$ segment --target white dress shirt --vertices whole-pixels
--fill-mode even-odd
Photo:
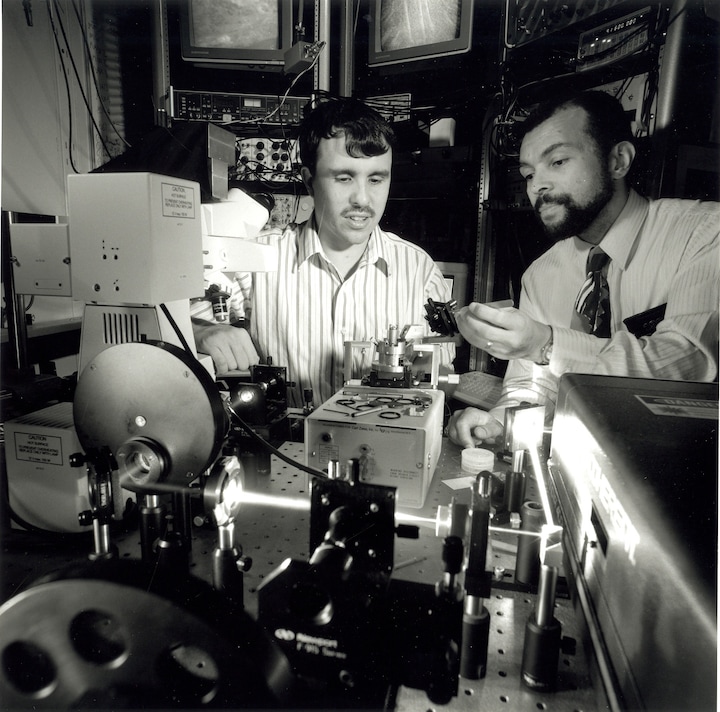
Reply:
[[[346,341],[365,342],[385,339],[392,324],[401,330],[408,325],[418,325],[418,334],[430,335],[424,308],[428,298],[442,302],[451,300],[450,290],[441,272],[427,253],[419,247],[377,227],[373,232],[363,255],[355,270],[343,279],[324,253],[312,219],[300,226],[292,225],[260,235],[259,241],[277,246],[279,253],[278,271],[272,272],[237,273],[230,303],[231,320],[249,318],[249,332],[262,361],[271,356],[273,364],[287,367],[288,379],[296,384],[288,395],[290,404],[297,407],[303,404],[303,389],[312,389],[316,406],[328,399],[343,386],[344,348]],[[368,372],[377,352],[373,348],[355,351],[355,377]],[[451,342],[441,346],[441,363],[445,372],[452,370],[455,348]],[[199,301],[192,305],[192,316],[212,320],[210,302]]]
[[[631,191],[625,207],[600,244],[611,259],[608,276],[611,310],[611,339],[601,339],[571,328],[575,299],[584,280],[587,255],[592,246],[575,237],[557,243],[531,265],[523,276],[519,308],[535,320],[552,326],[554,342],[549,365],[539,366],[528,360],[514,360],[509,363],[500,400],[492,412],[502,423],[504,407],[524,401],[545,404],[551,414],[557,397],[558,377],[567,372],[678,380],[713,381],[718,375],[718,336],[720,203],[673,199],[650,201]],[[627,330],[622,320],[667,303],[666,313],[654,334],[637,338]]]

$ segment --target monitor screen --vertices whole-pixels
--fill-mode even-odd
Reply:
[[[371,67],[439,57],[467,52],[472,48],[472,33],[473,0],[375,0],[369,44],[368,63]]]
[[[468,298],[467,292],[468,284],[468,265],[462,263],[442,262],[436,262],[437,265],[451,291],[451,298],[457,302],[457,307],[466,306]]]
[[[180,19],[182,58],[189,62],[268,66],[284,64],[284,53],[292,46],[293,34],[292,0],[184,0],[180,7]]]

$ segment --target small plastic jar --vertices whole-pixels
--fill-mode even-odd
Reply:
[[[480,472],[484,471],[493,472],[495,461],[495,453],[489,450],[480,448],[466,448],[461,451],[461,467],[464,474],[476,475]]]

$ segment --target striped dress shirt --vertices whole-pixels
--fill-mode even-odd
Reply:
[[[492,412],[502,423],[505,407],[525,401],[547,405],[550,416],[557,398],[558,377],[567,372],[677,380],[713,381],[718,375],[718,339],[720,203],[673,199],[649,201],[632,190],[623,211],[601,242],[602,248],[611,258],[607,274],[611,306],[611,338],[601,339],[571,328],[575,298],[585,278],[586,258],[592,246],[575,237],[560,241],[534,262],[523,276],[519,309],[538,321],[552,326],[554,342],[549,365],[539,366],[528,360],[514,360],[509,363],[503,386],[503,394]],[[665,316],[651,336],[634,337],[622,320],[667,303]]]
[[[300,226],[292,224],[282,230],[273,230],[259,235],[258,241],[278,247],[279,259],[277,272],[236,273],[230,305],[230,320],[249,319],[249,332],[263,363],[270,356],[274,364],[287,367],[288,380],[295,384],[289,393],[289,403],[297,408],[303,404],[303,389],[312,389],[314,405],[320,405],[343,386],[345,341],[368,342],[386,338],[389,326],[417,325],[413,332],[425,336],[431,333],[424,317],[427,298],[443,302],[451,300],[450,290],[441,272],[427,253],[418,246],[376,227],[355,270],[343,280],[324,253],[312,219]],[[353,378],[367,373],[376,357],[375,348],[355,349]],[[451,342],[441,347],[441,371],[451,371],[456,348]],[[209,301],[192,304],[192,316],[212,320]]]

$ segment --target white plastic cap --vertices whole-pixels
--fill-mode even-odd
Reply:
[[[480,448],[467,448],[462,450],[461,455],[461,466],[463,471],[470,474],[476,474],[482,471],[492,471],[495,463],[495,454],[491,451]]]

